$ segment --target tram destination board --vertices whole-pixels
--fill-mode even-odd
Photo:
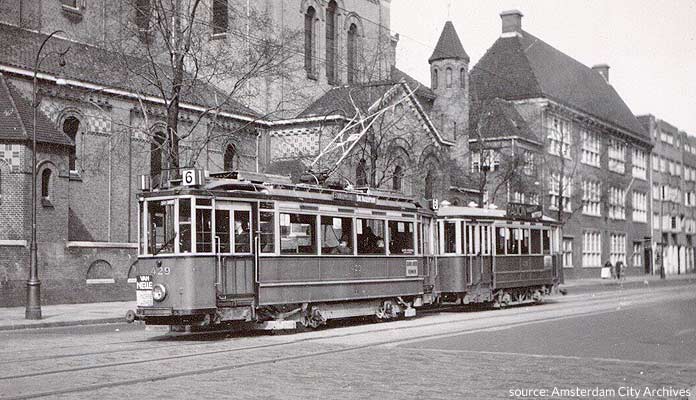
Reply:
[[[334,200],[338,200],[352,202],[363,203],[376,204],[376,198],[371,196],[363,195],[354,193],[334,192],[333,196]]]
[[[507,214],[509,218],[524,220],[528,220],[537,221],[542,218],[542,210],[540,205],[536,205],[519,203],[509,202],[507,208]]]

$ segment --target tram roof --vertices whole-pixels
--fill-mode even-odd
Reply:
[[[447,206],[437,210],[437,216],[442,217],[461,217],[465,218],[469,217],[478,218],[506,219],[517,220],[517,219],[508,217],[506,211],[501,209],[491,209],[470,207],[458,206]],[[544,222],[553,224],[558,222],[558,221],[548,216],[543,215],[538,222]]]

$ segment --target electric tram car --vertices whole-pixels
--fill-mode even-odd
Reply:
[[[449,303],[493,302],[502,306],[517,301],[538,301],[559,283],[556,229],[553,221],[516,222],[506,218],[503,211],[450,207],[435,211],[422,207],[411,198],[388,192],[330,189],[315,185],[292,184],[287,177],[238,172],[203,176],[202,171],[186,170],[181,181],[157,190],[143,190],[139,196],[139,251],[136,276],[137,310],[126,317],[131,321],[136,319],[152,325],[243,326],[258,329],[289,329],[318,327],[328,320],[361,316],[373,316],[380,319],[414,316],[418,307]]]

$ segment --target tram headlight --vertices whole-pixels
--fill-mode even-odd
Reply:
[[[152,295],[153,293],[153,298],[154,300],[159,302],[165,299],[167,292],[165,286],[161,284],[155,284],[153,288]]]

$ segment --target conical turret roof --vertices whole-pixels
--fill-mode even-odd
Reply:
[[[451,21],[447,21],[444,27],[434,51],[428,61],[431,63],[438,60],[447,59],[462,59],[468,63],[470,59],[463,47],[456,31]]]

